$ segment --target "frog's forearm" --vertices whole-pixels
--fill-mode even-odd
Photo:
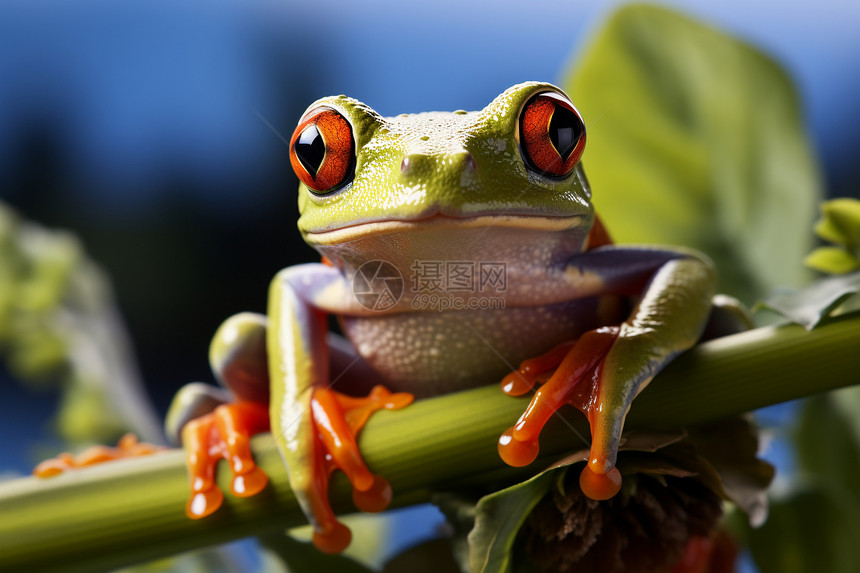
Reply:
[[[340,315],[368,315],[376,312],[361,306],[353,293],[351,282],[341,271],[330,266],[318,263],[308,263],[287,268],[278,273],[270,287],[270,294],[276,289],[289,288],[296,296],[298,301],[329,314]],[[270,295],[270,305],[272,300]]]
[[[290,482],[301,504],[306,505],[301,493],[310,490],[313,471],[313,429],[311,417],[311,400],[314,387],[325,384],[328,379],[328,365],[325,314],[307,303],[299,296],[289,277],[291,270],[277,274],[270,287],[268,314],[270,318],[267,346],[271,382],[270,417],[272,433],[288,467],[294,469],[290,473]]]
[[[319,288],[328,293],[328,302],[347,301],[345,287],[347,283],[339,272],[335,274],[322,265],[308,265],[280,272],[271,285],[268,312],[270,319],[267,339],[270,385],[270,417],[272,433],[287,466],[289,481],[298,501],[314,528],[313,543],[321,550],[332,553],[340,552],[350,543],[350,530],[337,520],[328,500],[328,477],[334,469],[342,469],[353,483],[355,505],[365,511],[380,511],[389,505],[392,493],[391,488],[385,479],[370,472],[358,450],[356,434],[375,410],[403,408],[413,400],[410,394],[392,394],[381,386],[375,387],[366,398],[356,398],[337,393],[330,388],[330,359],[327,336],[326,308],[317,307]]]
[[[652,248],[624,247],[603,247],[572,258],[566,268],[565,275],[571,286],[600,279],[602,289],[588,294],[621,294],[637,297],[634,309],[622,322],[618,316],[603,327],[585,332],[558,358],[550,359],[548,354],[535,360],[556,360],[557,368],[533,396],[529,406],[516,424],[502,435],[499,442],[500,455],[510,464],[516,466],[530,464],[538,452],[538,438],[542,428],[556,410],[568,402],[586,412],[591,427],[592,441],[588,467],[580,482],[586,494],[594,499],[608,499],[620,489],[620,474],[614,467],[624,420],[633,399],[675,355],[693,346],[700,337],[708,318],[714,289],[715,273],[711,264],[694,252]],[[543,372],[547,366],[522,364],[520,369],[504,380],[503,390],[518,396],[535,383],[535,373]],[[512,383],[518,378],[522,378],[522,383]]]
[[[567,283],[581,296],[588,296],[610,292],[620,294],[634,295],[644,292],[645,284],[653,278],[656,271],[670,261],[678,259],[694,259],[707,267],[713,266],[699,253],[689,249],[640,246],[616,246],[612,245],[590,250],[573,257],[564,268],[564,275]]]
[[[711,265],[698,257],[688,256],[667,262],[659,268],[650,281],[642,297],[627,320],[621,324],[616,341],[607,355],[603,365],[597,400],[602,414],[593,428],[593,443],[597,446],[590,461],[595,469],[605,471],[615,464],[615,448],[608,445],[616,443],[620,435],[626,414],[635,396],[644,389],[656,373],[677,354],[693,346],[698,340],[707,321],[715,288],[715,271]]]

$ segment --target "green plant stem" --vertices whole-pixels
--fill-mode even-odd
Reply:
[[[304,520],[287,483],[283,466],[270,435],[256,436],[252,444],[259,465],[270,475],[270,485],[258,496],[241,500],[227,493],[223,508],[205,520],[191,521],[184,516],[187,487],[183,452],[174,450],[134,460],[124,460],[66,473],[50,479],[23,478],[0,483],[0,571],[93,571],[109,569],[280,528],[302,524]],[[860,313],[841,317],[809,333],[795,325],[763,328],[704,343],[674,361],[635,402],[628,418],[627,428],[661,429],[716,419],[860,382]],[[526,401],[505,396],[493,385],[417,402],[403,411],[377,413],[363,431],[360,442],[369,466],[389,479],[396,493],[395,506],[426,500],[430,489],[486,474],[505,479],[539,470],[541,461],[526,469],[506,468],[495,453],[497,436],[518,418]],[[555,418],[542,438],[542,452],[547,455],[582,446],[589,432],[583,416],[572,409]],[[352,511],[348,482],[338,473],[332,483],[331,500],[339,512]],[[219,465],[218,484],[229,492],[230,474],[225,464]]]

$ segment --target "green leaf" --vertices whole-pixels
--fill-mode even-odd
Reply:
[[[541,473],[526,481],[486,496],[478,502],[474,527],[468,537],[470,549],[469,560],[469,570],[473,573],[509,573],[513,567],[513,548],[516,536],[521,526],[532,510],[547,493],[555,482],[556,469],[551,469]]]
[[[477,507],[478,494],[461,492],[444,491],[440,492],[434,492],[430,502],[437,506],[444,515],[448,524],[453,530],[450,543],[453,557],[462,571],[470,571],[470,549],[468,539],[468,535],[474,526]]]
[[[804,261],[807,266],[824,273],[833,274],[844,274],[860,269],[860,201],[853,199],[843,198],[826,202],[821,205],[822,218],[816,222],[815,231],[820,237],[837,245],[820,247],[808,255]]]
[[[855,511],[860,511],[860,388],[854,387],[836,392],[812,397],[805,403],[795,439],[798,460],[804,477],[809,481],[825,487],[845,503],[854,503]]]
[[[583,449],[569,454],[529,480],[488,495],[479,500],[474,510],[474,526],[468,536],[469,553],[468,570],[474,573],[502,573],[521,570],[524,565],[516,561],[513,549],[517,534],[528,516],[539,502],[554,488],[563,491],[566,474],[572,465],[584,463],[588,458],[588,450]],[[623,475],[642,473],[648,475],[687,477],[696,476],[719,495],[727,497],[722,485],[722,473],[714,468],[708,461],[698,455],[690,444],[678,444],[687,435],[681,431],[661,432],[629,432],[623,436],[618,464]],[[729,441],[749,437],[749,424],[729,422]],[[743,474],[744,470],[731,455],[721,454],[729,462],[725,464],[736,475]],[[755,460],[754,448],[752,452],[746,450],[737,455],[747,464]],[[734,481],[745,483],[750,479],[743,475]],[[706,441],[707,433],[702,429],[700,441]],[[761,488],[762,492],[770,480],[770,475]],[[461,510],[459,514],[468,515],[468,511]],[[450,502],[446,514],[450,514]],[[720,450],[719,446],[708,449]]]
[[[843,572],[856,571],[860,558],[860,522],[856,519],[860,511],[860,388],[856,386],[809,398],[805,402],[793,437],[799,471],[794,482],[807,489],[779,501],[772,509],[771,515],[762,530],[750,532],[751,549],[762,572],[826,571]]]
[[[835,408],[840,414],[847,424],[848,431],[853,434],[855,443],[860,444],[860,387],[855,386],[833,392],[829,395],[832,399]],[[856,487],[860,488],[860,480],[854,483]]]
[[[812,246],[811,228],[820,192],[818,172],[807,141],[794,88],[779,66],[754,48],[667,9],[636,4],[618,10],[596,36],[573,71],[565,76],[562,83],[583,115],[589,131],[584,164],[593,188],[595,204],[615,241],[684,245],[702,250],[714,260],[720,271],[721,289],[749,303],[779,284],[797,286],[807,281],[809,274],[799,263]]]
[[[274,564],[279,562],[284,566],[280,570],[289,573],[313,573],[321,571],[335,571],[343,573],[373,573],[373,570],[346,556],[326,554],[319,551],[311,543],[297,540],[284,533],[270,533],[260,537],[260,542],[270,553],[269,560],[274,562],[270,568],[274,568]]]
[[[358,512],[339,516],[339,520],[350,529],[352,536],[351,543],[340,556],[351,560],[371,570],[380,570],[385,559],[387,541],[391,536],[391,529],[393,525],[393,517],[389,512],[375,513],[362,513]],[[311,543],[313,529],[309,524],[289,529],[287,535],[292,539],[300,542]],[[334,567],[339,561],[332,561],[332,566],[320,570],[340,570]],[[267,538],[267,543],[277,542],[282,536],[278,535],[271,539]],[[320,566],[325,562],[319,561]],[[314,549],[309,546],[309,550]]]
[[[812,571],[826,571],[830,573],[855,573],[860,559],[860,525],[852,508],[846,506],[840,499],[820,490],[807,490],[796,494],[787,500],[773,503],[768,520],[761,528],[749,530],[747,534],[752,554],[760,571],[764,573],[806,573]]]
[[[823,273],[834,274],[845,274],[860,269],[860,260],[846,249],[840,247],[826,246],[817,248],[804,259],[804,264],[808,267]]]
[[[793,322],[801,325],[810,330],[819,324],[844,302],[860,290],[860,272],[856,273],[825,278],[803,289],[779,289],[763,301],[759,306],[777,312]]]
[[[757,457],[760,444],[756,428],[748,417],[736,417],[689,428],[689,439],[694,445],[702,460],[698,471],[700,480],[724,498],[730,500],[747,515],[751,524],[758,525],[766,519],[768,505],[767,491],[775,475],[775,470],[769,463]],[[719,483],[714,485],[709,477],[709,466],[717,473]]]
[[[830,242],[841,245],[856,255],[860,249],[860,200],[849,198],[842,198],[824,202],[821,207],[822,217],[816,224],[815,231],[820,237]]]
[[[132,430],[145,439],[158,440],[162,432],[156,414],[147,401],[137,367],[131,356],[129,337],[117,314],[108,279],[97,265],[88,258],[78,240],[68,232],[49,229],[21,218],[0,201],[0,361],[5,361],[13,376],[26,383],[57,383],[63,395],[62,405],[55,427],[74,449],[82,442],[112,440],[124,431]]]
[[[61,396],[60,405],[54,423],[59,434],[73,443],[101,442],[105,443],[115,440],[117,436],[128,430],[126,421],[116,412],[105,393],[96,385],[82,381],[70,385]]]

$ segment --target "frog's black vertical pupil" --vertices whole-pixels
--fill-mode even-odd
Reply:
[[[560,105],[556,105],[549,126],[549,135],[553,145],[561,157],[562,161],[566,161],[575,148],[582,134],[582,124],[578,116],[572,111]]]
[[[295,155],[312,178],[316,178],[316,174],[323,162],[325,155],[325,143],[316,125],[310,124],[299,136],[294,145]]]

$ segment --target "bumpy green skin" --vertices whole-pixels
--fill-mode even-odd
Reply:
[[[356,176],[349,188],[335,194],[319,197],[302,185],[299,192],[299,228],[311,243],[316,241],[315,233],[341,226],[376,220],[420,218],[435,209],[458,216],[523,214],[553,217],[591,214],[590,195],[582,177],[578,176],[559,181],[538,176],[527,169],[520,154],[517,123],[521,107],[538,91],[559,90],[550,84],[528,83],[509,88],[480,112],[424,113],[384,118],[364,104],[346,96],[322,98],[307,108],[329,107],[341,112],[352,124],[356,142]],[[463,168],[469,154],[480,168],[472,171]],[[410,160],[410,173],[404,173],[400,168],[405,157]]]
[[[551,179],[532,172],[525,164],[519,147],[518,116],[525,102],[538,91],[561,91],[549,84],[527,83],[509,88],[480,112],[427,113],[383,118],[361,102],[342,96],[321,99],[308,108],[333,107],[351,122],[357,152],[354,181],[331,194],[318,195],[302,185],[299,190],[299,227],[307,242],[324,254],[333,265],[311,264],[284,269],[271,284],[265,338],[268,376],[258,376],[261,384],[269,384],[271,430],[287,465],[290,482],[312,523],[317,509],[312,490],[312,389],[330,384],[330,348],[325,339],[325,315],[338,315],[363,365],[395,389],[427,395],[495,381],[522,360],[605,324],[621,325],[621,334],[605,359],[599,399],[603,402],[594,427],[592,461],[600,474],[614,465],[621,427],[632,400],[673,356],[695,344],[707,320],[714,287],[714,272],[709,262],[696,252],[642,247],[603,247],[585,251],[586,239],[594,218],[588,185],[580,164],[566,179]],[[496,294],[504,299],[504,309],[449,311],[416,307],[414,303],[425,291],[407,288],[399,302],[382,312],[365,309],[353,295],[352,280],[362,262],[385,259],[407,275],[415,261],[500,261],[506,264],[507,290]],[[260,356],[260,345],[237,337],[218,338],[213,342],[212,367],[222,373],[249,352]],[[627,317],[606,302],[631,293],[635,286],[643,291],[632,299],[634,311]],[[236,328],[260,340],[259,327]],[[350,382],[348,375],[337,382],[341,389]],[[251,321],[266,324],[264,316]]]

